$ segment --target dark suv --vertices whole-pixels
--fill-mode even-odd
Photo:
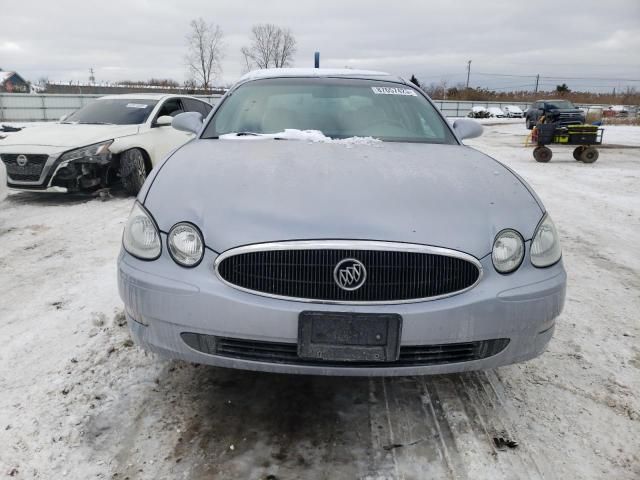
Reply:
[[[525,117],[526,127],[531,130],[538,122],[543,115],[545,123],[556,123],[563,126],[581,124],[585,123],[585,117],[584,113],[569,101],[565,100],[539,100],[532,104],[530,108],[526,111]]]

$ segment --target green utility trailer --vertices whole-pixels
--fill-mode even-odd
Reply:
[[[554,123],[542,123],[535,126],[531,135],[532,143],[536,145],[533,151],[534,159],[539,162],[545,163],[550,161],[553,154],[551,148],[547,145],[575,145],[576,147],[573,152],[574,159],[585,163],[593,163],[598,159],[599,153],[595,145],[601,145],[602,141],[604,129],[600,127],[592,125],[577,125],[559,126]]]

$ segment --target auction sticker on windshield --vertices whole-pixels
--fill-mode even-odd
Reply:
[[[129,103],[126,106],[126,108],[134,108],[143,109],[148,107],[149,106],[145,104]]]
[[[371,87],[375,94],[392,95],[418,96],[417,94],[413,89],[409,89],[393,87]]]

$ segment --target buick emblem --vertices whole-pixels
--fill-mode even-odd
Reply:
[[[25,155],[21,154],[22,155],[18,155],[16,159],[16,162],[18,166],[23,167],[27,165],[28,161],[27,157]]]
[[[336,266],[334,270],[334,281],[340,288],[346,291],[353,291],[359,289],[365,282],[367,273],[364,264],[358,260],[352,258],[348,258],[340,261]]]

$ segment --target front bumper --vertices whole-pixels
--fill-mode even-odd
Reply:
[[[105,173],[111,163],[111,158],[108,162],[98,163],[87,163],[76,160],[68,160],[64,161],[60,158],[64,152],[57,152],[49,155],[37,179],[27,181],[12,178],[11,173],[7,175],[7,186],[14,190],[37,192],[55,192],[60,193],[90,189],[106,182]],[[41,154],[38,149],[28,154]],[[89,170],[85,172],[83,165],[89,165]]]
[[[123,251],[120,255],[118,273],[119,289],[134,340],[143,347],[167,357],[225,367],[282,373],[367,376],[437,374],[491,368],[527,360],[540,355],[553,335],[555,320],[564,306],[566,277],[562,261],[546,269],[536,269],[527,259],[514,274],[501,275],[494,271],[489,255],[480,260],[486,274],[476,287],[459,295],[432,301],[391,305],[330,305],[269,298],[237,290],[222,283],[212,270],[216,254],[207,249],[202,263],[194,269],[185,269],[175,265],[164,248],[161,258],[151,262],[141,261]],[[483,359],[462,362],[407,366],[341,366],[311,365],[249,360],[207,353],[191,347],[181,338],[181,333],[192,333],[225,338],[293,344],[297,343],[299,313],[310,310],[323,311],[401,314],[403,320],[401,346],[433,345],[501,339],[509,339],[508,346],[498,353]]]

